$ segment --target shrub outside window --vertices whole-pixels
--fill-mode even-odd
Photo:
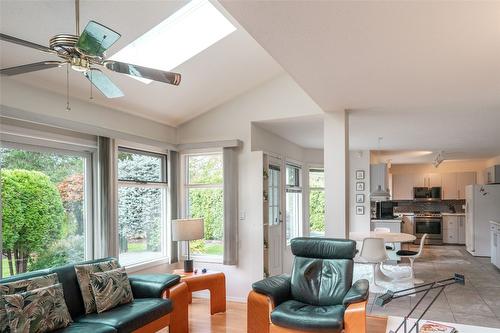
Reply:
[[[191,218],[204,218],[205,238],[201,240],[190,241],[190,246],[191,254],[205,256],[222,257],[224,249],[223,245],[224,225],[224,203],[223,180],[223,161],[221,153],[207,153],[203,154],[191,154],[185,155],[185,172],[186,176],[185,183],[185,208],[187,216]]]
[[[166,227],[167,223],[167,194],[168,186],[167,182],[166,155],[135,150],[119,146],[118,157],[118,219],[119,253],[120,263],[124,266],[147,262],[167,257]]]
[[[0,170],[3,223],[1,230],[2,236],[2,270],[0,274],[3,278],[17,274],[81,261],[92,257],[91,223],[92,219],[91,208],[91,153],[22,145],[13,145],[12,148],[0,148]]]
[[[309,170],[309,222],[310,236],[315,237],[324,237],[325,233],[325,202],[324,179],[324,170],[319,168],[313,168]]]

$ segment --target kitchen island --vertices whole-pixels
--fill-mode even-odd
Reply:
[[[387,228],[389,229],[391,233],[401,233],[402,227],[402,217],[397,217],[399,218],[389,219],[371,219],[370,228],[371,231],[373,231],[377,228]],[[394,251],[397,251],[401,249],[401,244],[397,243],[398,244],[394,244]]]

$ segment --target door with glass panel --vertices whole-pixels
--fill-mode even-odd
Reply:
[[[281,165],[280,160],[271,158],[269,159],[268,182],[268,210],[269,208],[268,221],[269,225],[268,229],[269,273],[271,276],[281,274],[283,270],[282,256],[283,240],[282,215],[281,210],[282,205],[281,174]]]

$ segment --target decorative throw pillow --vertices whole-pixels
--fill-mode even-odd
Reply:
[[[109,310],[119,305],[129,303],[133,301],[133,296],[129,280],[125,268],[119,268],[114,270],[90,274],[92,288],[95,299],[97,311],[99,313]]]
[[[5,307],[11,331],[15,333],[20,332],[39,333],[48,332],[68,326],[72,320],[65,302],[62,285],[59,283],[55,285],[15,294],[5,296]]]
[[[5,308],[5,301],[4,299],[5,295],[9,295],[19,293],[53,285],[57,284],[59,281],[56,273],[55,273],[44,276],[34,277],[32,278],[21,280],[0,284],[0,333],[6,333],[10,332],[8,323],[7,314]]]
[[[89,264],[81,265],[75,265],[75,269],[78,281],[81,291],[86,313],[87,314],[96,312],[95,298],[93,292],[90,281],[90,273],[109,271],[115,269],[119,267],[117,259],[113,259],[108,261]]]

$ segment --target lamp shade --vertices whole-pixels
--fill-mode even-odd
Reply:
[[[172,241],[179,241],[196,240],[204,238],[204,220],[200,218],[198,219],[182,219],[172,220]]]

